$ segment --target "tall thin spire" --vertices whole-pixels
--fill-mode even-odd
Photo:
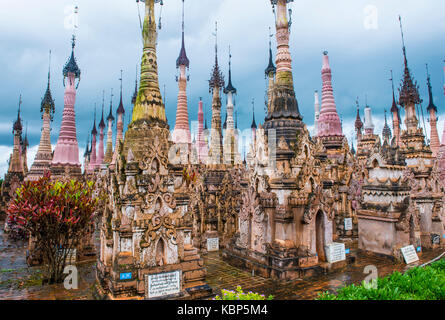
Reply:
[[[430,146],[434,158],[438,155],[440,147],[440,142],[437,127],[437,108],[434,104],[432,90],[431,79],[428,68],[428,64],[426,64],[427,79],[427,83],[429,96],[429,104],[426,110],[429,112],[430,132]]]
[[[403,49],[404,63],[404,78],[400,89],[399,90],[399,104],[406,108],[411,104],[416,105],[421,103],[422,101],[420,98],[417,82],[413,81],[408,65],[404,35],[401,16],[399,16],[400,27],[401,31]]]
[[[391,76],[390,80],[392,85],[392,91],[393,99],[391,109],[392,116],[393,130],[395,141],[396,146],[400,146],[400,125],[401,123],[400,110],[397,104],[395,96],[394,81],[393,72],[391,69]]]
[[[158,67],[156,50],[158,33],[155,18],[155,4],[159,1],[149,0],[145,0],[145,15],[142,33],[143,41],[143,58],[141,62],[141,68],[140,85],[137,98],[133,110],[131,125],[140,120],[147,120],[154,121],[164,128],[168,127],[165,110],[165,105],[163,101],[159,86]],[[133,142],[127,139],[124,144],[125,151]],[[137,159],[139,156],[133,147],[133,150]],[[134,136],[135,139],[139,137]],[[146,57],[150,57],[148,60]]]
[[[186,91],[188,78],[186,68],[189,68],[189,60],[187,57],[185,49],[184,32],[184,0],[182,2],[182,41],[180,53],[178,58],[176,62],[176,66],[179,70],[179,76],[177,77],[178,87],[177,105],[176,116],[176,120],[174,130],[172,136],[174,143],[181,144],[190,144],[191,140],[191,136],[189,124],[187,93]],[[164,95],[164,103],[165,101],[165,93]]]
[[[276,72],[276,68],[273,61],[272,47],[272,43],[271,40],[273,36],[271,30],[270,26],[269,29],[269,63],[266,69],[265,70],[265,76],[268,77],[272,77],[274,76]]]
[[[231,48],[229,44],[229,73],[228,84],[224,90],[225,95],[226,94],[233,93],[231,94],[236,94],[237,92],[236,88],[232,85],[231,68],[231,58],[232,60]]]
[[[81,164],[79,160],[79,150],[77,138],[76,128],[75,111],[76,91],[80,82],[81,73],[74,56],[75,38],[73,35],[72,42],[72,48],[71,57],[63,69],[64,83],[65,87],[63,116],[58,141],[55,148],[51,165],[51,170],[55,177],[68,175],[72,177],[79,176],[81,175]],[[76,79],[78,79],[77,86],[76,83]],[[64,82],[67,78],[68,82]]]
[[[388,125],[387,120],[387,112],[385,108],[384,112],[384,116],[385,122],[382,132],[383,139],[388,143],[389,143],[392,136],[391,130]]]
[[[182,42],[179,56],[177,59],[176,63],[176,67],[179,68],[179,66],[183,65],[189,68],[189,60],[186,54],[185,45],[185,26],[184,9],[185,3],[184,5],[184,0],[182,0]]]
[[[217,22],[215,22],[215,33],[213,34],[215,37],[215,63],[211,77],[209,81],[210,90],[213,94],[212,103],[212,108],[211,131],[210,142],[209,159],[211,164],[220,164],[223,159],[223,147],[221,121],[221,106],[220,91],[224,86],[224,78],[219,68],[218,61],[217,33]]]
[[[342,130],[342,126],[336,107],[336,105],[333,93],[332,80],[332,75],[331,68],[329,63],[329,59],[328,52],[324,50],[323,55],[323,61],[322,72],[321,70],[323,84],[322,91],[322,98],[321,109],[318,124],[318,137],[336,136],[340,137],[343,136]]]
[[[103,94],[102,109],[102,113],[101,120],[99,124],[99,128],[103,129],[104,128],[106,127],[104,119],[104,91]],[[113,96],[112,90],[113,92],[113,90],[112,88],[111,91],[111,101]]]
[[[253,117],[252,120],[251,129],[257,129],[257,127],[255,119],[255,102],[253,97],[252,99],[252,113]]]
[[[217,26],[217,22],[215,22],[215,33],[212,34],[215,36],[215,62],[211,78],[209,81],[210,90],[212,93],[215,88],[222,89],[224,86],[224,78],[221,71],[220,71],[218,63],[218,49],[217,34],[218,30]]]
[[[41,110],[40,108],[41,113],[46,112],[44,111],[48,110],[51,120],[55,111],[55,104],[53,99],[52,96],[50,88],[51,70],[51,49],[49,52],[49,58],[48,75],[48,79],[47,88],[41,103]]]
[[[363,127],[363,123],[361,119],[360,113],[359,98],[357,97],[356,101],[357,113],[355,122],[355,126],[357,133],[357,134],[361,134]]]
[[[427,108],[428,112],[429,111],[432,109],[435,111],[433,112],[437,112],[437,108],[434,104],[432,90],[431,79],[428,68],[428,64],[426,64],[427,78],[427,82],[429,97],[429,104]]]
[[[117,110],[117,114],[125,114],[125,110],[123,104],[123,90],[122,86],[123,78],[123,72],[122,70],[120,71],[121,75],[119,79],[120,83],[120,100],[119,105]]]

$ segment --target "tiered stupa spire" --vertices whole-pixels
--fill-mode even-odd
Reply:
[[[132,123],[139,121],[144,121],[151,120],[164,127],[168,126],[165,111],[165,105],[164,105],[159,87],[156,48],[157,36],[154,5],[155,7],[155,1],[149,0],[151,1],[145,0],[145,17],[143,25],[143,57],[141,65],[141,71],[140,84],[137,98],[135,102],[132,118]]]
[[[17,118],[13,125],[13,150],[12,154],[10,158],[8,173],[16,173],[25,174],[25,170],[22,159],[22,149],[21,145],[23,125],[22,124],[22,120],[20,116],[21,110],[22,99],[20,94],[19,105],[17,114]]]
[[[322,77],[323,82],[322,95],[322,101],[320,115],[318,123],[318,136],[323,138],[324,137],[330,137],[332,136],[343,137],[341,121],[337,112],[336,106],[333,93],[331,67],[330,69],[328,52],[326,50],[323,54],[323,58]]]
[[[96,164],[98,168],[103,164],[104,158],[104,131],[106,127],[106,125],[104,119],[104,98],[103,96],[102,107],[102,113],[101,120],[99,124],[100,133],[99,134],[99,146],[98,151],[97,160]],[[113,96],[112,91],[111,92],[111,101]]]
[[[273,61],[272,45],[271,40],[273,36],[271,33],[270,26],[269,29],[269,62],[267,68],[265,69],[265,73],[266,79],[268,79],[267,95],[266,108],[271,102],[271,98],[272,90],[274,85],[276,72],[276,68]]]
[[[50,135],[51,130],[50,126],[55,110],[55,105],[54,101],[52,97],[50,86],[51,72],[50,66],[51,60],[51,51],[50,51],[47,89],[43,98],[41,104],[40,112],[42,112],[42,117],[43,121],[39,146],[34,161],[26,178],[26,180],[33,181],[37,180],[43,176],[45,172],[50,170],[52,158],[52,151]]]
[[[356,103],[357,109],[357,113],[355,123],[355,128],[357,136],[358,143],[360,142],[362,135],[363,123],[360,116],[360,108],[358,100],[358,98],[357,97]]]
[[[267,134],[271,128],[276,130],[276,137],[278,141],[283,136],[287,143],[295,144],[297,136],[297,131],[301,131],[304,127],[298,105],[293,85],[292,66],[292,61],[289,46],[290,28],[287,13],[287,4],[294,0],[271,0],[272,7],[276,13],[276,38],[277,42],[276,65],[276,73],[275,80],[273,87],[270,91],[267,114],[265,119],[264,128]]]
[[[226,129],[225,140],[225,152],[226,158],[225,162],[230,161],[231,164],[241,161],[238,152],[238,147],[237,138],[235,133],[234,120],[234,98],[237,93],[237,89],[233,86],[232,81],[232,73],[231,64],[232,58],[231,51],[229,45],[229,70],[228,83],[223,92],[227,95],[226,117],[224,129]]]
[[[85,148],[84,157],[84,173],[87,173],[88,169],[89,171],[90,153],[90,135],[87,135],[87,143]]]
[[[390,80],[392,84],[392,89],[393,99],[391,109],[393,125],[393,129],[396,146],[401,146],[401,141],[400,139],[401,131],[400,127],[401,123],[400,110],[397,104],[395,96],[394,82],[393,77],[393,72],[391,69],[391,78]]]
[[[143,52],[141,62],[141,68],[140,83],[137,96],[132,113],[132,120],[127,129],[125,136],[122,152],[126,157],[131,149],[131,154],[134,161],[140,161],[146,153],[148,144],[153,144],[155,137],[153,135],[156,130],[162,131],[162,136],[156,135],[157,139],[164,142],[164,134],[167,140],[170,133],[165,111],[165,105],[162,98],[159,85],[156,48],[157,42],[157,27],[155,17],[155,3],[160,2],[153,0],[145,0],[145,14],[142,33],[143,43]],[[167,142],[165,142],[165,148],[168,148]],[[120,118],[118,113],[118,126]],[[114,149],[118,150],[118,146]]]
[[[418,125],[418,120],[416,116],[415,106],[421,103],[422,101],[420,98],[418,85],[413,79],[409,70],[404,39],[401,17],[399,16],[403,47],[404,65],[404,76],[403,81],[399,90],[399,104],[405,108],[405,121],[406,127],[408,132],[412,132],[416,130]]]
[[[106,151],[104,159],[104,163],[109,164],[111,163],[113,156],[113,142],[112,137],[113,139],[113,134],[112,125],[115,119],[113,115],[112,104],[112,97],[110,100],[110,108],[109,113],[106,119],[108,123],[107,136]],[[121,72],[121,82],[120,99],[122,102],[122,69]]]
[[[433,153],[433,157],[436,157],[439,151],[440,145],[439,137],[437,127],[437,107],[434,105],[432,89],[431,80],[428,70],[428,65],[426,65],[427,71],[427,82],[429,97],[429,104],[427,108],[427,110],[429,114],[429,119],[431,132],[430,133],[430,146],[431,150]]]
[[[370,135],[374,134],[374,129],[375,127],[373,123],[372,116],[372,111],[370,106],[366,103],[365,112],[365,114],[364,119],[365,117],[364,124],[365,133],[366,135]]]
[[[387,119],[387,112],[388,111],[384,110],[384,115],[385,123],[382,131],[382,135],[384,142],[386,142],[389,146],[392,136],[392,135],[390,127],[388,126]]]
[[[252,99],[252,116],[251,133],[251,137],[253,145],[254,147],[256,144],[256,135],[257,125],[255,119],[255,108],[254,99]]]
[[[93,127],[91,132],[92,140],[91,147],[91,151],[89,167],[89,171],[93,173],[96,168],[97,162],[97,153],[96,146],[97,138],[96,119],[96,108],[95,106],[94,116],[94,120]]]
[[[221,103],[220,92],[223,87],[224,89],[224,78],[218,64],[217,30],[217,22],[215,22],[215,62],[212,73],[211,78],[209,81],[210,90],[213,94],[212,105],[212,111],[211,130],[210,141],[209,160],[211,164],[219,164],[222,162],[223,156],[222,129],[221,126]]]
[[[173,142],[180,144],[190,144],[191,140],[191,135],[190,133],[189,122],[187,100],[187,95],[186,90],[188,78],[186,71],[189,67],[189,60],[186,53],[185,44],[185,35],[184,28],[185,30],[184,11],[184,0],[182,0],[182,36],[181,49],[178,57],[176,62],[176,66],[179,71],[179,76],[177,79],[179,88],[177,106],[176,117],[176,121],[174,130],[173,135]]]
[[[76,98],[76,90],[79,84],[79,81],[76,86],[76,79],[80,80],[81,72],[74,56],[75,38],[73,35],[72,42],[72,51],[71,56],[63,70],[65,89],[63,117],[58,141],[54,151],[51,169],[55,175],[64,175],[68,172],[69,175],[81,175],[81,165],[79,161],[79,151],[76,130],[75,111],[74,107]]]
[[[201,163],[206,163],[207,158],[208,154],[208,148],[207,144],[205,140],[204,131],[204,121],[203,102],[201,97],[199,102],[198,109],[198,128],[197,145],[198,161]]]
[[[121,71],[121,78],[119,79],[121,82],[121,89],[120,100],[118,108],[116,112],[117,116],[116,130],[115,147],[110,165],[110,168],[113,169],[116,163],[119,144],[123,142],[124,140],[123,135],[125,108],[124,110],[123,102],[122,83],[123,79],[122,74],[122,69]],[[136,80],[136,91],[137,89],[137,78]],[[110,108],[112,108],[111,103],[110,101]],[[132,101],[136,101],[135,97]],[[137,94],[137,91],[134,93]]]

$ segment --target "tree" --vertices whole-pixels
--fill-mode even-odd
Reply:
[[[16,196],[8,207],[9,223],[18,225],[35,240],[41,253],[44,266],[44,281],[50,284],[62,282],[67,257],[77,248],[85,234],[94,229],[93,217],[97,204],[97,199],[93,198],[94,182],[82,182],[75,180],[65,182],[59,181],[51,181],[49,171],[39,181],[28,181],[16,190]]]

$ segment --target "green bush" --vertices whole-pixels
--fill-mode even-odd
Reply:
[[[215,297],[214,300],[269,300],[273,300],[273,296],[269,295],[266,299],[265,295],[261,295],[257,293],[254,293],[249,291],[248,293],[244,293],[241,287],[242,286],[237,286],[236,291],[222,289],[222,297],[218,296]]]
[[[318,300],[445,300],[445,260],[441,260],[425,267],[416,267],[403,274],[397,271],[387,277],[378,279],[376,289],[366,287],[363,282],[360,286],[351,285],[347,286],[339,290],[337,295],[331,294],[327,292],[319,294]]]

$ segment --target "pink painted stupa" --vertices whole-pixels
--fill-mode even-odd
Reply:
[[[205,140],[204,131],[204,121],[203,102],[201,97],[200,99],[198,109],[198,126],[197,143],[197,147],[198,159],[199,163],[206,163],[208,154],[208,146]]]
[[[74,55],[75,42],[75,38],[73,35],[72,42],[72,51],[71,56],[64,68],[63,71],[65,90],[64,101],[64,107],[61,127],[57,144],[55,148],[53,158],[51,164],[51,170],[54,177],[66,177],[81,176],[81,165],[79,161],[79,150],[76,131],[75,109],[74,108],[76,97],[76,92],[80,79],[81,72],[76,62]],[[78,79],[77,85],[76,83],[76,79]]]
[[[343,139],[342,127],[340,118],[337,112],[336,106],[333,93],[332,82],[332,76],[331,69],[329,63],[329,59],[327,50],[323,54],[322,79],[323,83],[322,92],[322,101],[320,114],[318,122],[318,137],[338,137]]]

